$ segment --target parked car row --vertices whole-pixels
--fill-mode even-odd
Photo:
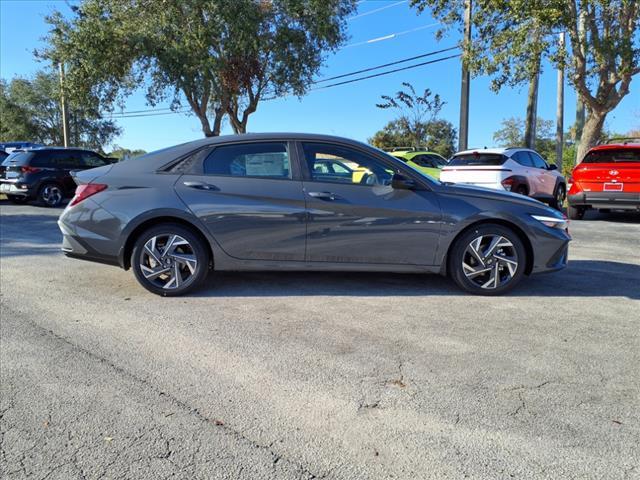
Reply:
[[[76,170],[84,170],[110,164],[118,160],[104,157],[97,153],[89,150],[72,148],[48,147],[39,147],[35,148],[24,148],[14,149],[9,155],[4,158],[0,167],[0,193],[5,194],[12,203],[22,203],[32,200],[37,200],[46,207],[56,207],[60,205],[65,197],[71,197],[75,191],[76,185],[70,173]]]

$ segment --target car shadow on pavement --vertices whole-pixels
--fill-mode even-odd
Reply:
[[[583,217],[583,221],[603,221],[619,223],[623,223],[640,224],[640,212],[632,212],[616,211],[604,213],[596,210],[588,210]]]
[[[414,274],[323,272],[221,272],[211,275],[204,287],[188,296],[201,297],[244,297],[317,296],[449,296],[466,295],[449,279],[438,275]],[[526,279],[507,296],[512,297],[625,297],[632,299],[640,299],[640,265],[608,261],[586,260],[572,260],[566,269],[556,273],[535,275]]]

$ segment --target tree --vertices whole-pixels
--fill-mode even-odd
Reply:
[[[433,120],[419,125],[417,128],[420,133],[421,139],[418,143],[415,143],[415,126],[412,131],[403,119],[398,119],[389,122],[379,131],[374,134],[368,141],[371,145],[381,149],[390,149],[394,147],[419,146],[438,153],[446,158],[452,156],[455,151],[455,144],[457,137],[456,131],[453,125],[449,122],[445,120]]]
[[[550,0],[542,1],[520,0],[501,1],[497,0],[474,0],[472,43],[462,43],[464,61],[474,75],[486,74],[492,77],[492,86],[497,91],[504,85],[517,85],[532,78],[538,56],[549,59],[555,66],[565,65],[569,80],[588,110],[588,115],[584,124],[577,154],[579,159],[596,143],[601,134],[606,117],[629,92],[629,86],[634,75],[640,72],[640,33],[638,27],[640,12],[640,2],[633,0]],[[440,20],[446,28],[461,27],[464,0],[412,0],[412,4],[421,11],[429,6],[434,17]],[[570,40],[570,50],[558,47],[555,35],[561,31],[567,32]],[[578,25],[584,20],[585,30],[582,34]]]
[[[519,118],[512,117],[501,121],[502,128],[496,131],[493,135],[493,139],[499,146],[506,147],[522,147],[526,146],[526,122]],[[548,161],[552,163],[556,163],[555,152],[555,144],[554,121],[537,118],[535,130],[536,135],[535,140],[536,150]]]
[[[121,161],[123,160],[134,159],[147,153],[144,149],[133,149],[133,150],[126,148],[121,147],[117,145],[114,145],[113,150],[107,155],[112,158],[116,158]]]
[[[53,29],[48,37],[49,47],[38,55],[53,61],[66,63],[69,88],[82,97],[97,97],[105,109],[112,109],[140,86],[145,84],[148,103],[153,106],[170,99],[172,108],[177,110],[184,101],[200,121],[205,136],[219,136],[224,116],[228,115],[234,133],[245,133],[250,116],[263,98],[289,93],[302,96],[321,66],[325,51],[336,49],[345,39],[345,17],[355,9],[355,0],[327,0],[322,2],[303,0],[163,0],[84,0],[75,10],[75,16],[68,21],[58,12],[47,18]]]
[[[400,146],[427,147],[446,156],[453,154],[456,132],[451,123],[443,120],[436,120],[438,115],[445,103],[438,94],[433,95],[429,89],[425,89],[422,94],[418,94],[410,83],[402,82],[404,89],[397,92],[392,96],[386,95],[381,96],[383,102],[376,104],[379,109],[396,109],[399,118],[388,123],[383,129],[375,134],[369,141],[379,148],[388,148]]]
[[[9,82],[0,80],[0,141],[22,140],[51,145],[59,145],[63,144],[60,104],[60,83],[56,73],[49,71],[38,71],[32,79],[16,77]],[[90,104],[84,104],[81,109],[77,104],[70,104],[70,137],[74,145],[102,151],[103,146],[108,145],[121,131],[114,122],[103,119],[95,107]]]

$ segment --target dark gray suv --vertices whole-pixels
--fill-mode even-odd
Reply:
[[[379,150],[358,142],[332,136],[283,133],[218,137],[205,139],[154,152],[138,159],[76,173],[77,192],[58,221],[64,237],[62,249],[67,256],[132,268],[139,282],[151,292],[162,295],[180,295],[198,286],[211,270],[306,270],[427,272],[448,274],[460,287],[469,292],[489,295],[503,293],[517,284],[524,275],[561,269],[566,266],[569,237],[566,220],[556,211],[535,200],[514,194],[473,187],[443,184]]]

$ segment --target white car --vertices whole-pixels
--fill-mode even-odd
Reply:
[[[547,203],[554,208],[561,209],[566,195],[567,189],[566,181],[554,164],[550,165],[535,151],[524,148],[487,148],[483,149],[462,151],[455,154],[450,161],[442,170],[440,176],[441,181],[447,183],[467,184],[476,186],[508,191],[532,197]]]

